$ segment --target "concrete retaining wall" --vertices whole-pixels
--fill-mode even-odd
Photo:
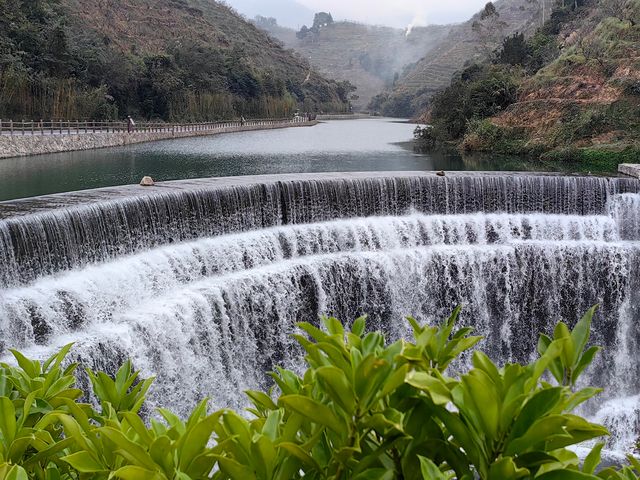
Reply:
[[[618,171],[623,174],[637,178],[640,178],[640,164],[620,164],[618,167]]]
[[[131,144],[170,139],[200,136],[204,136],[246,131],[276,129],[317,125],[317,121],[310,122],[289,122],[275,123],[268,125],[258,125],[238,126],[201,131],[179,132],[135,132],[131,133],[123,132],[108,133],[104,132],[98,133],[51,135],[0,135],[0,158],[64,152],[122,146]]]

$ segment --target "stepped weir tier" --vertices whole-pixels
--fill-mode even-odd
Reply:
[[[499,362],[528,360],[535,355],[538,332],[549,332],[561,317],[572,326],[591,305],[602,305],[593,324],[592,342],[606,347],[583,381],[607,390],[585,413],[607,425],[613,433],[609,446],[614,451],[628,451],[640,432],[640,180],[625,178],[519,174],[437,174],[421,172],[281,175],[207,179],[161,183],[154,187],[115,187],[0,203],[0,357],[6,358],[10,347],[40,357],[72,341],[74,358],[89,366],[113,371],[128,356],[145,376],[157,375],[149,406],[169,406],[184,415],[200,398],[211,397],[215,406],[244,406],[243,390],[269,385],[265,372],[277,364],[296,369],[301,354],[291,337],[299,321],[315,321],[321,313],[350,321],[367,312],[370,326],[394,339],[408,335],[407,314],[429,323],[443,320],[457,304],[465,305],[460,321],[485,337],[483,347]]]

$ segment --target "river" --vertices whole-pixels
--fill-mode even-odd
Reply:
[[[161,141],[116,148],[14,158],[0,160],[0,201],[46,194],[136,183],[144,176],[149,175],[159,181],[207,177],[287,173],[353,171],[476,170],[529,170],[539,168],[526,159],[474,157],[463,158],[456,154],[419,154],[414,152],[412,141],[414,124],[390,119],[377,118],[357,120],[337,120],[324,122],[314,127],[258,131]]]

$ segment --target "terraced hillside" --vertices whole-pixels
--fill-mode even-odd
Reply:
[[[449,32],[450,27],[446,26],[415,27],[408,36],[405,30],[379,26],[371,26],[349,22],[336,22],[321,29],[316,33],[311,33],[302,38],[296,37],[295,31],[275,25],[268,25],[268,32],[283,42],[286,46],[299,52],[324,75],[340,80],[347,80],[357,87],[356,94],[358,98],[353,100],[354,108],[359,109],[366,108],[372,98],[386,88],[391,88],[407,66],[416,62],[426,53],[430,52]]]
[[[501,113],[476,127],[479,131],[469,131],[464,145],[474,149],[492,151],[508,146],[515,151],[542,153],[542,159],[566,162],[586,162],[594,169],[615,167],[618,163],[637,162],[640,151],[640,0],[615,1],[607,0],[587,0],[584,5],[570,21],[560,25],[556,40],[561,49],[558,57],[521,83],[516,101]]]
[[[531,34],[541,24],[542,18],[541,2],[537,0],[499,0],[494,3],[498,16],[493,19],[483,18],[483,14],[479,12],[468,21],[452,28],[447,36],[443,39],[402,75],[392,89],[377,98],[373,107],[387,114],[402,116],[413,115],[421,111],[434,93],[448,86],[454,74],[470,62],[484,58],[499,45],[502,39],[516,32]]]
[[[547,163],[564,163],[566,168],[596,171],[612,171],[621,163],[636,163],[640,154],[640,0],[581,0],[577,2],[564,2],[556,0],[551,17],[528,40],[522,35],[511,36],[491,59],[469,66],[453,79],[450,85],[431,99],[429,107],[420,118],[431,127],[423,131],[422,139],[426,148],[453,146],[465,150],[528,156]]]

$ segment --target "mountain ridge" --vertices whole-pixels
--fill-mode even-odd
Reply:
[[[356,96],[352,101],[354,108],[358,110],[365,110],[373,97],[392,85],[407,66],[417,61],[448,33],[450,26],[433,25],[426,27],[415,27],[408,35],[406,29],[369,25],[348,21],[332,22],[313,31],[309,30],[304,36],[299,32],[278,25],[274,18],[259,17],[253,22],[283,42],[285,46],[298,52],[322,73],[333,78],[350,82],[357,87]]]

